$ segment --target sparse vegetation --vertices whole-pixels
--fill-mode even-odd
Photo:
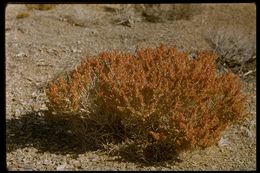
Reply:
[[[141,7],[143,7],[142,14],[147,21],[154,22],[162,22],[166,20],[190,20],[193,16],[198,14],[201,13],[201,9],[198,6],[190,4],[146,4]]]
[[[26,8],[29,10],[34,10],[32,9],[41,10],[50,10],[56,7],[56,5],[54,4],[26,4]]]
[[[134,22],[139,21],[146,21],[155,23],[167,21],[165,20],[190,20],[193,16],[198,14],[201,13],[201,9],[198,5],[186,4],[123,4],[119,6],[121,7],[114,7],[108,6],[103,8],[109,12],[114,13],[116,14],[116,18],[115,23],[118,24],[122,24],[127,26],[131,26]]]
[[[256,69],[256,41],[254,33],[251,37],[249,37],[244,35],[236,30],[232,29],[225,28],[221,28],[217,30],[215,29],[211,29],[207,32],[205,33],[205,37],[207,41],[208,41],[214,52],[215,52],[219,55],[218,62],[219,66],[230,69],[235,73],[242,75],[245,74],[250,71],[255,71]]]
[[[16,17],[18,19],[25,18],[29,16],[29,13],[25,12],[21,12],[17,14]]]

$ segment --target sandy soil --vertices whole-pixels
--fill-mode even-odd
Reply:
[[[172,17],[167,10],[170,6],[166,4],[162,6],[163,12],[154,11],[143,6],[134,7],[130,5],[123,8],[120,4],[108,5],[103,4],[99,5],[58,5],[54,8],[49,10],[28,10],[25,5],[9,4],[6,9],[5,37],[6,41],[6,98],[7,150],[7,166],[9,170],[256,170],[256,92],[255,77],[244,82],[244,90],[249,94],[248,109],[250,116],[242,125],[233,126],[225,131],[218,146],[213,146],[206,149],[183,153],[180,157],[181,162],[169,162],[156,165],[147,165],[128,158],[123,155],[111,156],[101,151],[90,150],[79,153],[74,150],[76,145],[70,136],[62,131],[62,124],[46,124],[43,117],[44,112],[47,109],[45,103],[47,99],[44,90],[47,83],[61,73],[73,68],[84,58],[88,55],[95,55],[102,51],[116,49],[133,53],[139,48],[158,46],[161,42],[170,45],[176,45],[191,52],[203,49],[212,49],[202,34],[210,29],[227,28],[234,32],[251,37],[256,34],[256,6],[252,4],[223,4],[219,5],[211,4],[197,4],[192,6],[177,18]],[[146,10],[146,17],[140,14]]]

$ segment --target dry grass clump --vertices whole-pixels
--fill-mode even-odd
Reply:
[[[28,10],[36,9],[37,10],[50,10],[56,7],[56,5],[54,4],[27,4],[25,5]]]
[[[142,14],[148,22],[162,22],[166,20],[190,20],[193,16],[199,14],[201,11],[201,7],[200,9],[199,5],[187,4],[146,4],[141,7],[143,7]]]
[[[29,17],[29,13],[25,12],[21,12],[17,14],[16,17],[18,19]]]
[[[216,55],[212,53],[203,51],[198,53],[195,59],[190,60],[185,52],[178,52],[175,47],[169,49],[163,45],[155,49],[138,50],[137,55],[128,54],[116,51],[112,52],[104,52],[95,57],[85,59],[75,70],[71,71],[66,78],[61,76],[58,80],[51,82],[47,89],[47,95],[49,99],[48,107],[53,114],[50,114],[49,118],[63,118],[63,115],[70,115],[72,120],[72,130],[84,145],[110,142],[117,141],[121,141],[127,138],[131,140],[140,142],[144,144],[143,155],[148,158],[155,158],[151,160],[158,161],[167,156],[167,152],[162,155],[161,148],[168,151],[168,154],[177,153],[185,149],[190,149],[198,147],[206,147],[217,143],[220,137],[220,134],[228,125],[244,118],[245,97],[240,91],[240,82],[239,77],[230,72],[221,75],[217,75],[215,65]]]
[[[138,21],[138,18],[136,14],[135,13],[134,5],[126,4],[128,5],[123,4],[125,5],[121,5],[121,7],[117,9],[115,9],[116,16],[115,23],[118,24],[125,25],[129,27],[131,27],[134,23],[134,22]],[[111,7],[110,9],[112,9]]]
[[[218,63],[222,66],[230,69],[235,73],[237,73],[241,75],[250,71],[255,71],[256,69],[256,41],[254,33],[252,37],[250,37],[243,34],[242,33],[235,30],[221,28],[217,30],[215,29],[211,29],[207,32],[205,33],[205,37],[206,39],[210,44],[214,52],[216,52],[219,56]]]

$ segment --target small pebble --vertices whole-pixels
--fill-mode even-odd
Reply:
[[[58,171],[63,171],[65,169],[66,165],[60,165],[55,169]]]
[[[80,168],[82,164],[81,163],[81,162],[76,160],[76,161],[73,162],[73,164],[76,168]]]
[[[156,171],[156,168],[154,167],[150,167],[151,172],[152,171]]]

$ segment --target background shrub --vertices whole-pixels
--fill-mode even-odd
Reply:
[[[219,55],[218,62],[220,69],[223,68],[231,69],[232,71],[233,72],[242,76],[247,73],[251,71],[255,74],[256,70],[256,38],[254,33],[251,34],[253,35],[248,36],[234,29],[230,28],[222,28],[218,29],[209,29],[209,31],[205,33],[205,37],[206,39],[209,43],[214,52],[218,54]]]
[[[179,152],[185,149],[210,146],[218,142],[221,132],[230,124],[245,117],[244,111],[245,97],[240,91],[240,82],[239,77],[230,72],[220,75],[216,73],[215,60],[218,58],[216,54],[204,51],[198,52],[195,59],[189,59],[187,53],[177,51],[175,47],[168,48],[163,45],[154,49],[149,48],[144,50],[139,50],[136,55],[128,54],[116,51],[110,52],[104,52],[95,57],[87,58],[73,71],[66,77],[60,77],[57,81],[51,82],[47,90],[47,95],[49,99],[48,108],[57,114],[50,114],[49,118],[65,117],[64,115],[74,116],[77,121],[72,121],[72,131],[76,134],[85,146],[88,141],[83,139],[82,135],[86,138],[95,136],[96,139],[100,139],[104,143],[119,140],[129,139],[143,143],[145,147],[143,154],[147,157],[151,158],[150,153],[154,154],[153,158],[157,161],[162,159],[160,153],[153,151],[162,151],[155,148],[166,148],[171,153]],[[90,125],[93,121],[95,125]],[[81,117],[82,121],[77,119]],[[91,141],[90,145],[94,145]]]
[[[202,11],[202,7],[201,9],[200,5],[194,4],[122,4],[118,5],[111,5],[105,6],[105,10],[115,14],[116,18],[114,23],[119,24],[125,25],[130,27],[136,22],[142,22],[140,21],[156,23],[160,22],[164,22],[168,20],[176,21],[179,20],[191,20],[193,16],[200,14]]]

